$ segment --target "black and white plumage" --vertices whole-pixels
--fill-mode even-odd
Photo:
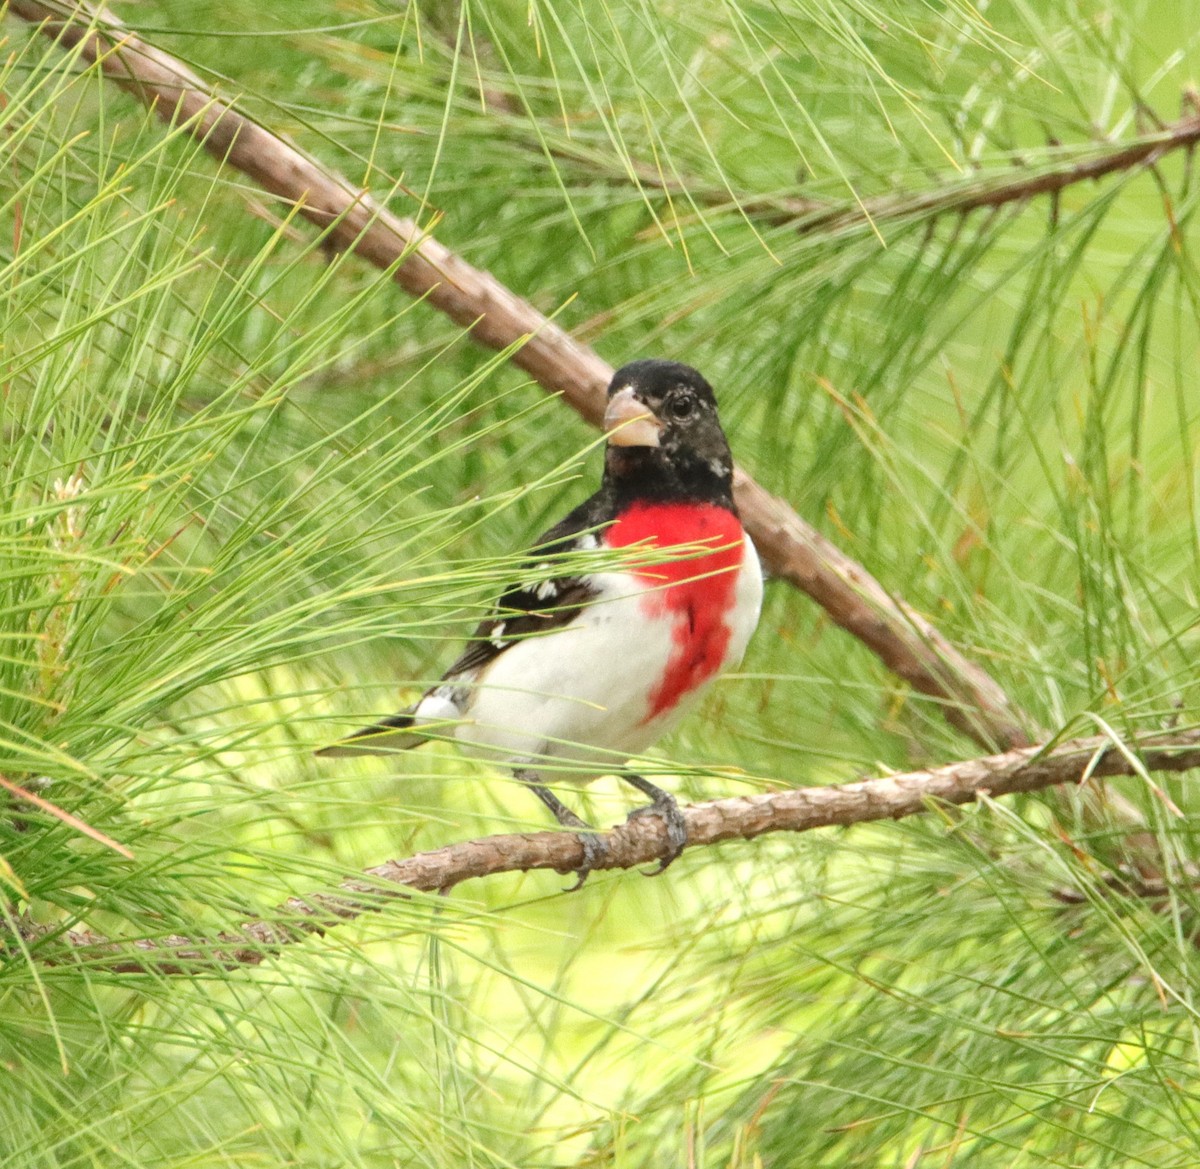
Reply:
[[[617,774],[653,798],[649,810],[664,815],[673,845],[663,869],[686,843],[682,818],[672,797],[627,770],[628,759],[649,747],[678,721],[715,675],[739,662],[758,620],[763,580],[753,545],[741,527],[732,498],[732,460],[711,388],[698,372],[681,363],[636,361],[617,371],[608,390],[606,467],[600,489],[534,543],[528,577],[507,590],[444,675],[411,709],[381,721],[320,752],[326,756],[390,753],[420,744],[424,728],[456,739],[469,753],[507,767],[537,793],[562,823],[578,829],[586,826],[544,785],[551,779],[586,780],[601,774]],[[562,562],[565,553],[628,548],[632,562],[588,572]],[[595,836],[586,835],[584,876],[603,856]]]

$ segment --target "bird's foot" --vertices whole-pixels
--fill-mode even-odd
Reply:
[[[609,852],[607,844],[602,837],[596,834],[586,822],[570,809],[566,807],[550,789],[545,786],[537,772],[527,768],[514,768],[514,777],[530,788],[554,815],[561,826],[581,830],[576,834],[583,850],[583,864],[576,872],[576,882],[564,891],[573,892],[581,888],[592,870],[600,866],[608,858]]]
[[[576,879],[574,884],[565,888],[565,892],[575,892],[583,886],[592,870],[599,867],[608,859],[609,853],[608,846],[604,838],[593,832],[578,832],[577,837],[583,849],[584,858],[582,866],[575,871]]]
[[[652,804],[634,810],[627,816],[627,822],[644,816],[655,815],[661,818],[666,828],[668,845],[668,852],[660,861],[656,869],[642,871],[648,876],[657,876],[664,872],[678,857],[684,849],[688,840],[686,820],[674,796],[660,789],[656,789]]]

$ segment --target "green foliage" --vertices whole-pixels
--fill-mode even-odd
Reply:
[[[1186,157],[969,216],[937,215],[915,193],[995,188],[1171,118],[1198,63],[1197,5],[855,2],[337,4],[243,5],[155,0],[120,13],[256,113],[588,339],[612,362],[655,353],[690,360],[714,381],[739,459],[983,665],[1047,733],[1195,724],[1199,278],[1191,241],[1196,199]],[[535,800],[445,748],[389,762],[314,760],[310,750],[416,694],[513,569],[515,553],[596,479],[595,435],[506,364],[354,258],[326,254],[313,233],[100,77],[11,17],[0,72],[0,774],[133,852],[132,861],[58,816],[15,799],[0,816],[0,912],[142,943],[150,959],[184,937],[211,937],[390,857],[544,819]],[[603,874],[569,898],[545,875],[494,879],[444,899],[414,897],[242,969],[136,975],[76,961],[59,934],[5,949],[0,973],[0,1164],[24,1167],[255,1165],[1177,1166],[1199,1161],[1196,862],[1200,807],[1186,777],[1141,777],[1093,790],[1025,798],[912,821],[688,852],[662,880]],[[973,748],[796,592],[774,585],[746,666],[650,761],[688,799],[839,779],[971,755]],[[564,796],[600,824],[625,815],[615,783]],[[800,200],[846,212],[832,229],[797,230]]]

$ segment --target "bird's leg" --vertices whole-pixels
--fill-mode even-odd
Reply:
[[[576,883],[566,889],[569,893],[582,887],[588,876],[608,855],[607,846],[587,823],[567,807],[542,781],[536,772],[526,768],[514,768],[514,777],[529,788],[553,814],[561,826],[580,830],[577,835],[584,852],[584,863],[576,873]]]
[[[619,777],[651,798],[653,802],[648,806],[636,809],[630,813],[626,820],[652,814],[660,816],[666,827],[669,851],[656,868],[646,874],[652,876],[661,874],[680,855],[687,843],[687,830],[686,821],[674,796],[642,777],[632,773],[622,773]]]

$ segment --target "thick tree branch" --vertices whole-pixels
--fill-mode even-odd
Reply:
[[[199,77],[180,62],[125,28],[108,12],[85,5],[10,0],[10,11],[41,28],[158,112],[166,122],[184,125],[218,159],[241,171],[324,230],[330,242],[393,272],[396,282],[461,325],[481,344],[499,350],[525,340],[511,359],[549,392],[562,395],[583,418],[598,424],[612,370],[606,362],[486,272],[476,269],[425,233],[414,221],[394,215],[364,192],[217,98]],[[735,491],[741,514],[770,572],[803,591],[828,611],[834,621],[864,642],[890,669],[922,693],[938,699],[948,720],[987,749],[1028,743],[1028,736],[999,685],[943,638],[925,618],[887,592],[863,567],[844,555],[784,503],[739,470]]]
[[[1158,771],[1180,772],[1200,767],[1200,730],[1151,733],[1119,744],[1107,735],[1081,739],[1049,747],[1031,747],[928,769],[838,785],[804,788],[711,801],[684,807],[690,849],[782,831],[795,832],[912,816],[940,804],[954,805],[1106,777]],[[549,870],[566,875],[583,863],[583,849],[575,832],[550,831],[493,836],[459,843],[367,869],[362,877],[344,883],[337,892],[293,898],[280,906],[275,920],[258,920],[212,938],[171,937],[129,941],[113,941],[88,931],[22,923],[19,930],[25,945],[38,947],[37,958],[50,965],[78,962],[114,972],[192,973],[198,970],[258,965],[287,945],[373,911],[410,892],[446,892],[464,881],[504,873]],[[669,847],[664,826],[657,817],[638,817],[602,834],[609,853],[598,869],[631,869],[660,859]]]

